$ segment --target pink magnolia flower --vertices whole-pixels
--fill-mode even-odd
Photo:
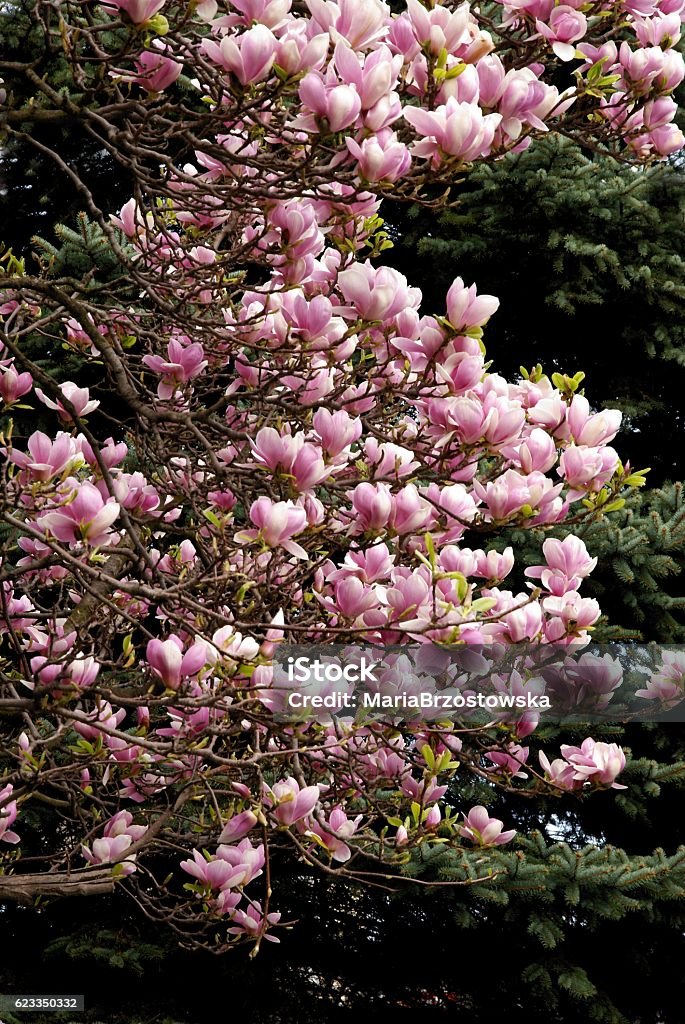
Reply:
[[[407,15],[417,42],[423,46],[427,46],[433,55],[438,56],[443,49],[453,54],[468,37],[470,20],[469,6],[466,2],[453,11],[444,6],[439,5],[427,10],[418,0],[407,0]]]
[[[421,140],[414,144],[412,151],[417,156],[432,159],[434,165],[438,166],[444,157],[457,157],[463,161],[470,161],[489,154],[493,146],[495,132],[502,119],[502,115],[498,113],[483,115],[481,108],[469,102],[459,102],[450,96],[444,105],[437,107],[433,112],[416,107],[404,108],[403,116],[415,130]]]
[[[53,440],[39,430],[30,435],[27,444],[28,454],[14,449],[9,452],[9,460],[24,470],[31,479],[38,481],[46,481],[72,468],[74,461],[79,457],[74,440],[69,434],[59,431]]]
[[[391,510],[388,522],[391,528],[398,534],[406,534],[418,531],[427,525],[432,515],[432,509],[428,502],[419,494],[418,490],[414,484],[407,484],[397,494],[392,496]]]
[[[322,447],[330,458],[334,458],[350,445],[359,439],[363,429],[361,421],[358,417],[353,419],[347,412],[341,410],[332,412],[321,406],[314,415],[312,422],[314,429],[321,441]]]
[[[402,780],[400,789],[413,801],[419,803],[424,807],[441,799],[447,791],[447,785],[439,786],[435,778],[423,779],[418,780],[408,773]]]
[[[553,438],[543,429],[535,427],[522,442],[509,445],[502,448],[502,453],[516,463],[524,473],[541,472],[545,473],[554,466],[557,460],[557,450]]]
[[[128,454],[128,445],[124,442],[116,443],[112,437],[107,438],[98,450],[99,461],[90,444],[83,435],[79,434],[75,440],[75,445],[82,454],[88,464],[97,471],[101,462],[109,469],[119,465]]]
[[[334,58],[335,66],[340,76],[346,83],[354,85],[360,96],[363,110],[368,111],[375,107],[382,101],[388,98],[396,85],[402,65],[401,57],[392,54],[391,50],[383,44],[364,57],[363,65],[359,57],[350,47],[339,41],[335,47]]]
[[[527,778],[527,773],[521,770],[528,758],[529,752],[529,748],[524,748],[517,744],[510,743],[505,750],[485,753],[485,757],[495,766],[487,770],[509,775],[513,778]]]
[[[297,454],[289,468],[293,486],[298,492],[303,493],[309,491],[318,484],[322,483],[330,474],[331,470],[324,462],[320,449],[313,444],[305,443]]]
[[[606,444],[614,438],[621,424],[622,414],[619,410],[606,410],[590,415],[589,401],[583,396],[575,394],[567,413],[567,423],[574,441],[577,445],[598,446]]]
[[[240,884],[240,879],[244,877],[247,871],[239,865],[235,865],[228,860],[218,857],[208,859],[195,849],[192,852],[192,860],[180,861],[180,867],[195,878],[204,886],[211,889],[224,890]]]
[[[100,401],[90,399],[88,388],[79,388],[74,382],[68,381],[59,385],[59,389],[66,400],[72,405],[77,416],[84,417],[99,407]],[[66,422],[72,422],[72,415],[65,408],[61,401],[55,402],[51,399],[47,398],[39,388],[35,388],[35,393],[42,402],[49,408],[58,412],[59,418]]]
[[[33,379],[30,373],[27,372],[17,373],[13,365],[6,367],[0,365],[0,398],[6,406],[10,406],[14,404],[24,395],[31,390],[33,383]]]
[[[317,72],[311,72],[300,82],[299,95],[304,107],[310,110],[327,125],[330,131],[337,132],[349,127],[355,123],[361,111],[361,98],[354,85],[345,84],[327,85],[323,77]]]
[[[584,630],[596,623],[600,616],[601,612],[598,602],[589,598],[583,598],[575,591],[569,591],[561,595],[544,598],[542,606],[546,614],[558,618],[563,625],[564,632],[576,632]],[[546,634],[550,640],[559,639],[553,630],[551,634]]]
[[[442,814],[439,806],[435,803],[427,812],[423,821],[424,828],[429,829],[436,829],[442,820]]]
[[[482,436],[490,445],[497,448],[513,442],[519,437],[525,421],[525,412],[516,400],[512,400],[507,397],[490,392],[485,397],[483,404],[483,410],[485,414],[482,424]]]
[[[525,570],[525,575],[531,578],[540,579],[543,587],[554,595],[560,596],[567,592],[576,590],[582,580],[592,572],[597,564],[597,558],[591,558],[584,543],[581,539],[570,534],[561,541],[550,538],[543,543],[543,552],[547,565],[531,566]]]
[[[85,721],[78,720],[74,722],[74,729],[86,739],[95,740],[105,735],[104,730],[117,729],[126,717],[126,708],[120,708],[115,712],[109,702],[103,700],[92,712],[87,715]]]
[[[236,845],[220,845],[217,849],[217,857],[233,866],[235,872],[230,882],[230,887],[241,887],[247,885],[254,879],[260,876],[265,863],[265,852],[263,843],[253,848],[249,838],[244,838]]]
[[[570,44],[583,38],[587,31],[587,19],[581,12],[568,5],[560,5],[552,10],[547,25],[539,19],[536,20],[536,30],[545,38],[552,42],[552,48],[555,54],[563,61],[573,60],[575,53],[575,47]]]
[[[263,427],[257,434],[254,440],[250,442],[255,460],[273,470],[279,467],[290,468],[304,443],[304,434],[301,432],[295,435],[278,431],[271,427]]]
[[[589,447],[572,445],[564,450],[559,461],[558,473],[564,479],[571,489],[569,496],[572,500],[589,492],[599,491],[604,484],[611,478],[618,464],[619,459],[615,450],[610,447]]]
[[[105,6],[112,7],[125,12],[135,24],[141,24],[150,20],[164,5],[167,0],[106,0]]]
[[[447,293],[447,316],[450,322],[457,332],[465,332],[472,328],[481,326],[486,323],[499,307],[500,303],[496,297],[489,295],[477,295],[477,289],[475,284],[465,287],[462,278],[458,277],[454,281]]]
[[[502,553],[492,550],[486,553],[481,550],[475,551],[476,566],[473,575],[480,577],[492,582],[501,581],[513,570],[515,559],[512,547],[507,547]]]
[[[363,819],[361,814],[351,821],[341,807],[335,807],[330,813],[327,824],[330,831],[317,822],[311,822],[309,832],[315,834],[330,853],[334,861],[341,863],[347,862],[351,856],[351,850],[346,841],[354,835]]]
[[[257,22],[271,28],[279,26],[287,16],[291,6],[291,0],[232,0],[232,6],[242,13],[247,25]]]
[[[124,858],[125,851],[134,843],[130,834],[122,833],[111,837],[104,837],[94,840],[91,848],[86,845],[82,845],[81,850],[83,857],[92,865],[98,865],[115,864],[119,866],[120,873],[125,876],[132,874],[136,871],[136,854]]]
[[[178,388],[202,372],[208,364],[204,356],[203,346],[199,343],[194,343],[185,345],[178,340],[172,339],[167,346],[168,359],[155,355],[147,355],[143,357],[143,363],[149,367],[152,371],[162,376],[157,391],[160,399],[167,400],[173,397]]]
[[[12,784],[8,784],[0,790],[0,841],[12,844],[19,844],[20,838],[10,827],[17,818],[17,804],[16,800],[9,800],[13,792],[13,788]]]
[[[78,489],[69,503],[61,506],[58,511],[51,511],[37,519],[37,524],[43,531],[48,531],[59,541],[70,544],[82,541],[92,546],[100,546],[113,537],[110,528],[120,514],[120,504],[110,498],[105,500],[98,489],[92,484],[86,481],[79,484]]]
[[[400,825],[397,829],[395,837],[395,844],[397,848],[401,848],[407,844],[409,839],[407,830],[404,825]]]
[[[234,74],[243,86],[261,81],[267,76],[275,60],[276,46],[276,38],[269,28],[262,24],[258,24],[239,35],[233,33],[225,35],[219,44],[210,39],[203,40],[201,48],[208,57],[226,70]]]
[[[307,817],[314,809],[320,797],[319,787],[315,785],[301,788],[294,778],[290,777],[277,783],[272,788],[266,788],[264,796],[266,804],[274,818],[282,825],[289,826]]]
[[[379,443],[375,437],[368,437],[364,444],[364,457],[375,478],[389,477],[399,479],[410,475],[419,468],[420,464],[415,458],[413,452],[409,449],[389,442]]]
[[[618,784],[615,780],[625,767],[626,763],[625,755],[621,747],[614,743],[595,742],[592,738],[586,738],[579,748],[569,745],[562,745],[560,749],[562,755],[574,770],[574,779],[582,781],[589,781],[607,786],[616,789],[624,789],[628,787]]]
[[[144,50],[136,59],[136,75],[123,75],[123,78],[136,84],[148,92],[161,92],[178,79],[183,69],[182,64],[163,54],[159,50]]]
[[[478,805],[471,809],[468,815],[463,814],[464,824],[457,829],[458,833],[478,846],[485,847],[505,844],[511,841],[516,834],[516,830],[510,830],[502,832],[503,824],[501,820],[490,817],[485,807]]]
[[[327,579],[332,582],[354,575],[366,583],[372,583],[382,579],[386,579],[391,573],[395,560],[395,556],[390,554],[388,546],[384,544],[375,544],[365,550],[351,551],[346,554],[342,565],[338,568],[327,574]]]
[[[574,790],[582,787],[583,781],[575,777],[574,768],[569,762],[560,758],[556,759],[550,763],[549,759],[543,751],[539,751],[539,761],[545,775],[545,779],[557,787],[567,790]]]
[[[250,442],[257,461],[273,470],[281,468],[291,477],[293,486],[300,492],[305,492],[321,482],[330,474],[331,470],[324,462],[321,451],[317,446],[304,441],[304,434],[300,433],[294,436],[280,433],[273,428],[265,427],[258,432],[254,442]]]
[[[672,651],[664,651],[662,657],[662,664],[659,671],[648,678],[647,686],[636,691],[635,696],[650,700],[658,700],[668,708],[676,706],[682,701],[685,688],[685,654]]]
[[[634,30],[636,35],[643,47],[656,46],[666,49],[674,46],[681,38],[681,19],[679,13],[663,13],[657,12],[654,16],[646,19],[635,17],[634,22]]]
[[[335,596],[333,601],[327,603],[334,612],[339,612],[344,618],[355,619],[361,616],[364,612],[378,607],[378,596],[374,590],[366,585],[356,576],[349,576],[338,581],[335,585]]]
[[[225,825],[220,835],[219,840],[219,844],[227,844],[236,842],[246,836],[258,822],[257,817],[252,810],[248,809],[230,818]]]
[[[30,664],[31,670],[36,682],[40,685],[49,686],[57,684],[51,691],[52,695],[58,697],[65,694],[73,693],[74,689],[82,692],[93,684],[99,672],[99,663],[91,656],[87,657],[81,654],[74,660],[65,665],[60,662],[51,664],[47,657],[40,655],[31,659]],[[26,681],[25,684],[33,690],[35,683]]]
[[[303,72],[320,69],[324,63],[329,49],[330,39],[327,33],[320,33],[310,38],[307,33],[307,26],[299,22],[291,22],[277,40],[275,63],[290,76],[294,76]]]
[[[234,911],[231,916],[232,926],[228,929],[229,933],[237,935],[247,935],[251,937],[262,936],[264,940],[277,943],[281,941],[277,937],[270,934],[265,930],[265,925],[275,926],[280,920],[281,916],[280,912],[273,912],[266,915],[266,922],[263,913],[260,901],[253,901],[245,910],[239,909]]]
[[[243,635],[230,626],[224,626],[215,631],[212,637],[213,647],[208,648],[208,657],[213,664],[218,652],[226,658],[236,661],[251,661],[259,654],[260,646],[254,638]]]
[[[270,498],[263,496],[254,501],[250,508],[250,519],[257,529],[239,531],[234,538],[240,544],[259,540],[269,547],[282,547],[296,558],[308,559],[307,552],[291,538],[304,531],[308,525],[306,510],[290,501],[273,502]]]
[[[384,181],[395,182],[406,174],[411,164],[411,156],[406,146],[398,140],[396,135],[387,128],[376,135],[364,139],[361,145],[351,138],[346,138],[345,142],[350,154],[356,159],[358,174],[363,181],[374,182]]]
[[[206,644],[200,640],[196,640],[184,654],[182,641],[176,634],[172,634],[164,641],[154,638],[148,642],[146,650],[146,659],[148,664],[168,689],[178,690],[183,680],[197,675],[209,659]]]
[[[353,516],[355,523],[355,530],[361,532],[382,530],[388,522],[393,508],[393,499],[388,485],[383,483],[373,484],[364,481],[356,487],[348,496],[351,500],[353,508]]]
[[[634,91],[644,94],[649,92],[654,82],[658,83],[661,91],[668,92],[683,79],[683,57],[674,51],[663,51],[659,46],[643,47],[633,51],[627,42],[623,42],[619,49],[619,66],[616,71],[623,69],[626,82]],[[625,113],[621,110],[620,114],[625,118]]]
[[[546,686],[546,692],[555,698],[555,706],[568,710],[579,708],[594,711],[606,708],[612,700],[613,693],[623,682],[623,669],[619,660],[611,658],[608,654],[600,657],[587,653],[578,658],[572,656],[560,664],[553,664],[545,668],[542,673]]]
[[[324,31],[328,31],[335,42],[341,39],[349,43],[353,50],[363,50],[384,36],[387,31],[386,25],[389,19],[389,7],[380,0],[311,0],[307,0],[307,6],[314,20]]]
[[[128,238],[133,238],[145,231],[145,222],[139,207],[134,198],[130,198],[122,207],[118,216],[112,215],[110,219],[114,225],[120,229]]]
[[[505,636],[513,643],[519,643],[525,640],[532,641],[538,637],[542,628],[542,610],[539,603],[523,603],[512,611],[502,617],[500,625],[504,630]]]
[[[473,485],[474,494],[486,505],[493,520],[505,520],[516,513],[524,506],[530,503],[530,494],[524,477],[512,470],[508,470],[494,480],[489,481],[484,485],[475,479]]]
[[[390,267],[374,268],[368,260],[363,263],[357,263],[339,273],[338,284],[345,300],[353,305],[361,318],[368,321],[384,321],[397,314],[407,307],[417,306],[420,299],[420,294],[417,289],[408,287],[406,277]]]
[[[144,836],[148,830],[147,826],[133,824],[133,815],[128,811],[124,810],[117,813],[106,824],[104,830],[104,836],[108,838],[115,838],[121,835],[128,835],[134,843]]]

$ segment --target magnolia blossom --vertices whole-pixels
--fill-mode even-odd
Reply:
[[[141,24],[150,20],[165,4],[167,0],[105,0],[105,6],[112,7],[125,12],[132,21],[137,24]]]
[[[6,784],[0,791],[0,842],[5,842],[11,844],[16,844],[20,842],[20,838],[10,827],[17,818],[17,800],[9,800],[13,792],[13,788],[12,784]]]
[[[302,81],[299,88],[299,96],[305,108],[309,108],[332,132],[338,132],[354,124],[361,111],[362,100],[354,85],[342,84],[327,86],[321,74],[310,72]]]
[[[585,780],[576,777],[573,765],[563,758],[556,759],[551,762],[543,751],[539,751],[539,762],[544,773],[545,779],[557,788],[567,790],[581,789]]]
[[[17,373],[13,365],[7,367],[0,365],[0,398],[6,406],[11,406],[17,402],[21,397],[29,392],[33,385],[33,379],[30,373],[26,372]]]
[[[511,841],[516,834],[516,830],[502,831],[503,824],[501,820],[490,817],[486,808],[479,804],[471,809],[468,815],[464,814],[464,824],[458,828],[459,834],[477,845],[482,847],[503,845]]]
[[[219,837],[219,844],[226,844],[237,842],[247,835],[259,820],[252,810],[246,810],[228,820]]]
[[[614,789],[627,789],[624,785],[618,784],[615,780],[625,767],[626,759],[622,749],[614,743],[595,742],[592,738],[588,738],[578,747],[563,744],[560,749],[563,756],[574,769],[574,779],[609,786]]]
[[[463,280],[459,276],[453,283],[447,293],[447,315],[452,325],[458,332],[467,331],[472,328],[481,326],[486,323],[499,307],[500,303],[496,297],[489,295],[477,295],[476,285],[464,286]]]
[[[352,138],[345,139],[348,150],[358,163],[358,169],[361,179],[369,182],[380,181],[394,182],[405,175],[411,163],[411,156],[406,146],[397,140],[397,136],[388,130],[384,133],[380,133],[374,138],[365,139],[360,145]]]
[[[58,386],[59,390],[66,401],[70,403],[78,417],[84,417],[99,407],[100,401],[90,399],[89,390],[85,388],[80,388],[73,382],[68,381]],[[72,414],[64,406],[60,399],[56,402],[44,395],[41,389],[35,387],[35,395],[50,409],[57,411],[61,419],[66,422],[72,423]]]
[[[203,40],[202,48],[209,58],[236,76],[243,86],[261,81],[269,72],[275,60],[276,40],[269,28],[262,24],[258,24],[235,38],[229,35],[224,36],[219,44],[209,39]]]
[[[90,482],[82,482],[70,496],[69,502],[61,506],[58,511],[52,511],[40,517],[37,522],[41,529],[48,532],[57,539],[69,545],[82,541],[92,546],[99,546],[108,542],[113,536],[110,528],[120,515],[120,504],[111,498],[105,500],[98,489]]]
[[[543,552],[547,565],[532,566],[524,570],[526,576],[541,580],[542,586],[551,593],[558,596],[577,589],[581,581],[591,573],[597,564],[597,558],[591,558],[584,543],[581,539],[570,534],[561,541],[549,537],[543,544]]]
[[[164,683],[167,688],[176,690],[180,687],[183,680],[196,675],[208,660],[206,644],[202,641],[197,641],[191,645],[185,653],[182,640],[175,634],[171,634],[166,640],[153,639],[148,642],[146,650],[146,659],[153,671]]]
[[[637,690],[635,696],[649,700],[657,700],[667,708],[676,706],[682,701],[685,690],[685,654],[679,652],[664,650],[662,654],[662,663],[658,672],[650,675],[646,687]]]
[[[260,902],[254,901],[244,909],[236,909],[231,916],[232,926],[228,929],[229,933],[240,936],[245,935],[252,937],[261,936],[267,941],[276,943],[280,942],[279,938],[265,931],[265,926],[275,926],[280,920],[282,915],[278,912],[271,912],[264,916]]]
[[[265,790],[265,801],[276,821],[282,825],[289,826],[307,817],[314,809],[320,797],[320,791],[318,786],[309,786],[301,789],[297,781],[290,777]]]
[[[431,52],[437,56],[444,49],[452,54],[466,38],[469,25],[469,7],[466,2],[453,12],[441,5],[428,10],[417,0],[407,0],[408,19],[417,42],[428,46]]]
[[[127,851],[129,847],[143,838],[148,830],[147,826],[133,824],[133,815],[128,811],[121,811],[111,818],[105,826],[103,837],[94,840],[91,847],[83,845],[81,849],[84,857],[92,865],[116,863],[121,874],[125,876],[129,875],[136,871],[136,853],[122,859],[122,855]]]
[[[248,543],[255,540],[259,540],[269,547],[282,547],[295,557],[305,559],[307,555],[305,550],[290,538],[305,530],[308,524],[306,509],[290,501],[272,502],[268,497],[260,497],[250,506],[250,519],[258,529],[241,531],[234,536],[238,543]]]
[[[568,5],[560,5],[552,9],[547,25],[538,18],[535,23],[537,31],[552,43],[552,48],[555,54],[563,61],[569,61],[573,59],[575,54],[575,47],[570,44],[583,38],[587,31],[587,21],[584,15],[573,7]]]
[[[362,814],[350,820],[342,808],[336,806],[330,813],[326,827],[316,821],[310,821],[309,833],[317,836],[319,841],[330,853],[333,860],[339,863],[345,863],[351,858],[352,852],[346,840],[350,839],[356,832],[362,820]]]
[[[187,345],[173,338],[167,345],[168,359],[155,355],[147,355],[143,357],[143,362],[154,372],[162,377],[157,389],[160,399],[167,400],[173,397],[177,389],[201,373],[208,364],[204,356],[204,349],[200,343],[192,343]]]
[[[36,481],[46,481],[72,468],[79,457],[74,440],[69,434],[59,431],[53,439],[39,430],[30,435],[27,444],[27,453],[13,448],[8,454],[9,460],[26,472],[26,476]]]
[[[464,162],[488,155],[493,145],[495,132],[502,119],[501,113],[484,114],[478,106],[449,97],[445,104],[431,111],[411,107],[404,110],[404,117],[422,139],[413,145],[412,152],[418,156],[432,159],[434,165],[438,166],[444,158],[457,157]]]
[[[204,886],[210,889],[223,890],[244,886],[260,875],[265,861],[263,846],[253,847],[247,838],[235,846],[220,846],[215,857],[204,856],[196,849],[192,851],[192,860],[181,861],[180,867],[194,877]]]
[[[406,278],[399,272],[387,267],[374,268],[368,260],[364,264],[359,263],[347,268],[338,275],[338,284],[345,300],[353,305],[360,317],[371,321],[387,319],[409,306],[419,305],[417,291],[408,287]]]
[[[136,75],[125,75],[121,76],[123,80],[130,81],[149,92],[162,92],[177,80],[182,71],[182,64],[165,55],[158,49],[143,51],[136,59]]]

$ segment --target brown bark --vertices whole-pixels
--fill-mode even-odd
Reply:
[[[27,874],[23,875],[0,875],[0,905],[4,902],[14,902],[31,904],[39,897],[59,897],[99,895],[113,892],[116,881],[112,874],[112,865],[102,868],[72,872]]]

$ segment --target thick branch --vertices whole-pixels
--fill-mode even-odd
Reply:
[[[93,896],[112,892],[116,881],[112,874],[112,866],[105,868],[68,873],[40,873],[29,875],[8,875],[0,876],[0,902],[16,902],[30,905],[39,897]]]

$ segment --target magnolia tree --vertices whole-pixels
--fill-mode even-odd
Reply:
[[[118,270],[65,277],[44,257],[33,275],[16,255],[4,256],[0,393],[4,403],[0,647],[0,900],[105,892],[120,883],[140,905],[194,942],[278,939],[273,868],[289,855],[320,869],[361,879],[390,878],[419,847],[445,843],[463,850],[464,885],[488,875],[492,853],[516,834],[481,806],[445,807],[448,780],[474,775],[510,792],[559,794],[613,787],[626,762],[621,748],[591,739],[531,764],[522,740],[536,731],[536,715],[476,727],[304,717],[294,724],[273,713],[273,659],[281,644],[586,645],[601,609],[579,591],[595,564],[580,539],[546,540],[529,583],[509,588],[515,552],[490,550],[488,539],[506,527],[544,528],[603,515],[622,504],[621,492],[644,482],[611,448],[621,414],[591,409],[576,377],[529,372],[509,383],[487,363],[481,331],[499,303],[457,278],[435,315],[420,315],[421,295],[401,274],[371,262],[388,244],[378,213],[383,193],[435,201],[474,161],[493,160],[551,129],[635,159],[657,159],[682,145],[670,94],[685,72],[677,51],[683,0],[631,0],[553,5],[552,0],[391,8],[380,0],[235,0],[230,4],[124,0],[95,4],[35,2],[46,45],[33,61],[0,62],[5,80],[0,126],[21,133],[72,179]],[[132,174],[136,192],[115,217],[99,211],[84,180],[39,138],[41,125],[76,122]],[[78,352],[90,386],[54,378],[27,354],[39,343]],[[53,419],[50,432],[32,429],[27,407]],[[56,820],[48,849],[40,847],[42,813]],[[598,694],[613,687],[605,662],[594,671]],[[568,88],[554,86],[565,66]]]

